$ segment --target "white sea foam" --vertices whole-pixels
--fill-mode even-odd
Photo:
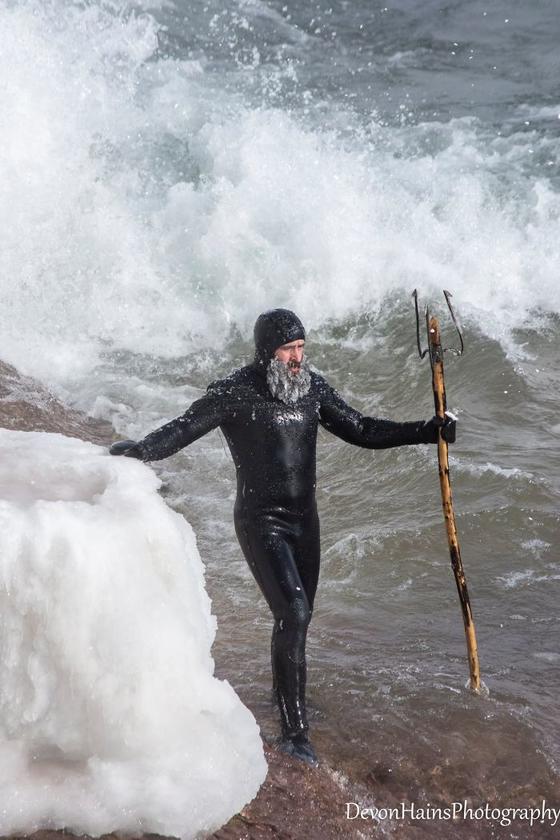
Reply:
[[[546,179],[528,177],[523,171],[534,138],[493,136],[472,118],[389,129],[378,123],[343,139],[323,126],[307,124],[287,110],[251,107],[205,71],[205,59],[179,61],[157,55],[158,26],[150,14],[133,14],[126,3],[73,4],[27,0],[16,4],[0,2],[3,50],[0,65],[3,81],[0,231],[1,357],[55,385],[71,385],[75,399],[105,350],[122,349],[165,357],[223,345],[233,324],[247,332],[259,310],[279,304],[296,308],[310,328],[377,309],[388,298],[418,286],[423,293],[451,287],[460,311],[511,351],[513,328],[534,322],[536,311],[559,312],[560,198]],[[253,4],[253,15],[265,14],[265,6]]]
[[[527,570],[511,572],[495,579],[506,589],[513,589],[518,587],[551,581],[560,580],[560,574],[543,574],[531,569],[525,569]]]
[[[455,469],[461,470],[475,476],[480,476],[488,473],[509,479],[516,478],[526,479],[533,482],[536,481],[535,476],[531,473],[516,467],[505,467],[489,462],[482,464],[477,464],[459,459],[455,457],[449,457],[450,465]]]
[[[523,549],[531,551],[538,554],[551,548],[551,544],[541,539],[536,538],[522,542],[521,546]]]
[[[129,459],[111,457],[103,448],[62,436],[0,430],[0,791],[0,834],[29,833],[40,828],[64,828],[93,835],[119,830],[133,835],[151,832],[187,838],[216,829],[255,795],[267,771],[256,721],[227,683],[214,678],[211,651],[216,625],[204,586],[203,570],[192,529],[182,517],[170,510],[156,492],[159,482],[149,468]]]
[[[541,652],[535,652],[533,655],[534,657],[545,661],[554,664],[560,662],[560,654],[556,652],[550,652],[545,651]]]
[[[523,104],[517,108],[518,113],[527,119],[549,119],[560,120],[560,105],[552,106],[544,106],[540,105],[534,106]]]

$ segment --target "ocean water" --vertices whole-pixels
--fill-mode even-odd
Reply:
[[[429,365],[417,358],[412,289],[441,316],[447,345],[456,342],[441,291],[449,288],[464,328],[465,356],[446,358],[448,403],[459,416],[459,438],[451,453],[451,471],[461,544],[478,636],[482,674],[490,696],[475,698],[464,688],[468,675],[461,618],[445,539],[434,450],[426,448],[364,453],[322,433],[319,443],[319,499],[324,564],[309,642],[309,700],[314,739],[323,758],[370,791],[377,802],[470,800],[522,807],[545,798],[560,804],[559,785],[559,450],[560,246],[558,44],[560,21],[556,2],[345,2],[244,1],[135,3],[2,0],[0,10],[3,85],[0,224],[0,358],[35,376],[79,408],[111,420],[118,434],[137,438],[182,411],[211,381],[251,358],[251,329],[258,312],[278,305],[295,309],[308,327],[308,358],[359,410],[400,420],[432,415]],[[232,522],[234,469],[218,432],[154,467],[163,479],[165,497],[195,527],[219,626],[214,652],[218,667],[257,715],[268,738],[278,726],[269,697],[269,615],[236,544]],[[468,836],[491,836],[488,823],[456,827]],[[444,823],[430,825],[431,836],[449,836]],[[503,836],[529,836],[519,824]]]

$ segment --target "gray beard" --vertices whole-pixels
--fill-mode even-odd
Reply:
[[[310,388],[311,380],[310,370],[306,360],[303,359],[298,373],[292,373],[286,364],[274,357],[270,361],[267,367],[266,378],[269,389],[273,397],[289,405],[295,404],[300,399],[307,394]]]

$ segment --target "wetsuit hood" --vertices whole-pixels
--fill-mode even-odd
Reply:
[[[261,314],[256,321],[254,329],[255,351],[255,358],[254,363],[257,368],[264,372],[276,349],[293,341],[300,340],[305,340],[305,330],[300,320],[294,312],[284,309],[274,309]]]

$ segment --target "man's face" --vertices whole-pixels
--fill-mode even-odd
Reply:
[[[274,354],[275,358],[286,364],[292,374],[297,374],[300,370],[304,352],[305,340],[296,340],[296,341],[283,345],[277,349]]]

